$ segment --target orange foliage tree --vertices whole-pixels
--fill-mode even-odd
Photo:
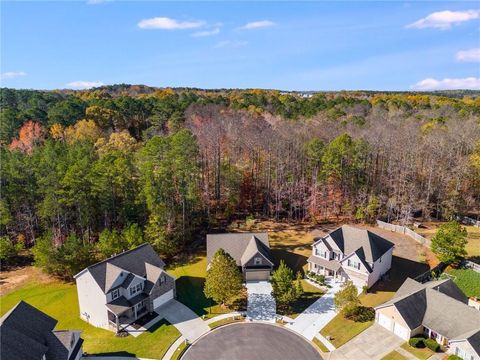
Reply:
[[[32,121],[28,121],[20,128],[19,133],[19,137],[12,140],[9,146],[9,150],[19,150],[24,152],[28,154],[31,154],[35,145],[40,144],[44,139],[45,134],[45,130],[41,124]]]

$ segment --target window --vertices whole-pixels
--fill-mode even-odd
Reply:
[[[143,286],[143,284],[141,283],[137,284],[136,286],[132,286],[130,289],[130,294],[131,296],[142,290]]]
[[[254,265],[261,265],[262,263],[262,261],[260,257],[255,257],[254,260]]]
[[[112,299],[113,300],[117,299],[120,296],[119,289],[114,289],[116,290],[113,290],[111,295]]]

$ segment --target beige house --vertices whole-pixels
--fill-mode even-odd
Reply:
[[[267,233],[231,233],[227,234],[211,234],[207,235],[207,260],[209,264],[217,250],[222,249],[234,259],[239,267],[246,281],[265,281],[269,280],[274,264],[270,254],[269,242]]]
[[[130,250],[88,267],[75,276],[81,318],[94,326],[116,331],[120,330],[135,322],[146,315],[175,298],[175,279],[164,270],[165,263],[161,260],[149,244],[144,244],[134,249]]]
[[[448,353],[454,354],[466,360],[480,360],[480,312],[474,308],[467,305],[467,298],[455,284],[450,279],[434,281],[422,284],[412,279],[407,279],[391,300],[375,308],[376,312],[376,322],[383,327],[405,340],[417,335],[424,335],[435,340],[447,349]]]
[[[367,230],[345,225],[322,237],[315,238],[312,247],[312,254],[308,259],[308,271],[325,276],[328,280],[332,280],[336,282],[344,282],[348,280],[352,281],[357,287],[361,288],[365,286],[369,288],[375,284],[382,276],[390,270],[394,244],[378,235]]]

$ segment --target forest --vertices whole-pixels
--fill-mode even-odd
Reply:
[[[199,234],[230,220],[259,217],[283,220],[318,222],[343,220],[372,223],[377,218],[406,223],[414,217],[449,219],[457,215],[479,216],[480,210],[480,94],[476,92],[410,93],[340,92],[301,93],[270,90],[241,90],[163,89],[132,85],[115,85],[80,91],[47,91],[0,89],[0,139],[1,153],[0,246],[2,255],[24,247],[33,248],[36,262],[53,273],[69,276],[96,258],[104,258],[148,240],[165,258],[181,253]]]

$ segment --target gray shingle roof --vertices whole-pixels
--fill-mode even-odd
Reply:
[[[96,264],[90,266],[85,270],[88,270],[99,286],[106,294],[109,290],[112,283],[117,277],[120,269],[145,278],[147,273],[146,267],[146,263],[164,269],[165,264],[156,253],[150,244],[143,244],[134,249],[124,252]]]
[[[73,332],[69,331],[53,331],[57,321],[41,311],[26,303],[21,301],[11,310],[4,315],[0,321],[0,353],[3,360],[20,360],[41,359],[44,354],[47,360],[67,360],[70,348]]]
[[[322,266],[330,270],[337,271],[341,268],[341,264],[337,261],[332,260],[332,261],[327,260],[313,255],[312,255],[308,258],[307,262],[311,262],[318,265]]]
[[[363,250],[363,254],[360,253],[365,261],[369,263],[373,263],[394,246],[394,244],[380,236],[367,230],[354,227],[347,225],[343,225],[343,226],[335,230],[323,238],[330,236],[338,248],[346,255],[348,255],[356,251],[361,248]],[[315,241],[319,241],[318,237]]]
[[[379,306],[381,308],[391,305],[395,306],[409,327],[413,329],[421,325],[423,325],[448,338],[453,339],[467,333],[480,331],[480,311],[466,305],[466,297],[450,279],[429,282],[425,284],[421,284],[411,279],[407,279],[391,300]]]
[[[211,234],[207,235],[207,259],[209,264],[215,252],[221,248],[223,249],[234,258],[239,267],[243,264],[242,260],[247,261],[258,251],[273,263],[269,249],[268,233],[230,233],[228,234]]]

